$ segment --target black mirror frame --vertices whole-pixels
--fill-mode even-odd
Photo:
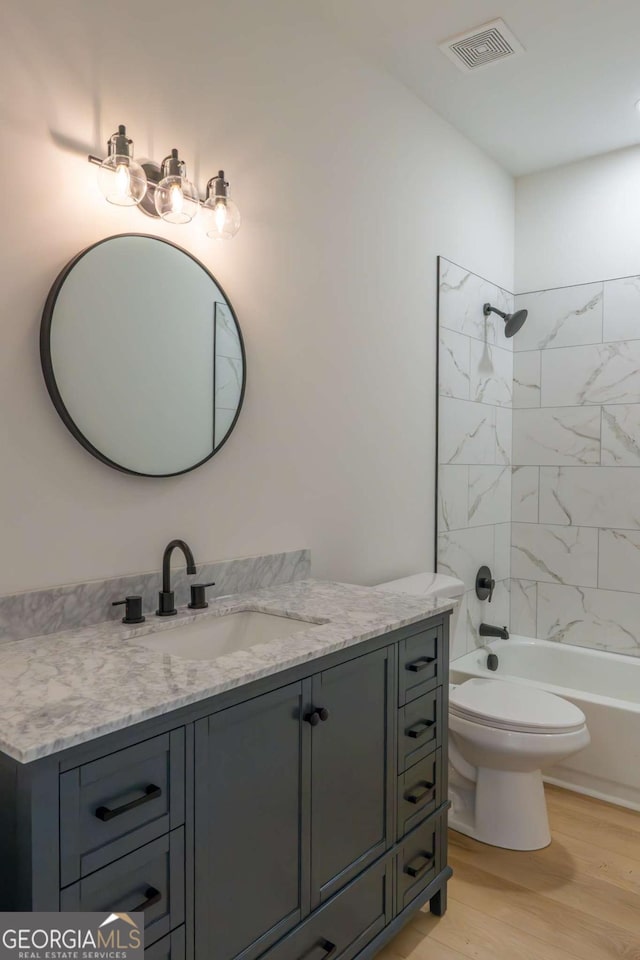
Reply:
[[[49,292],[43,311],[40,329],[40,354],[42,369],[46,386],[56,411],[71,434],[89,453],[104,464],[125,474],[154,479],[161,479],[183,475],[198,468],[210,460],[222,449],[234,430],[243,405],[246,386],[246,353],[241,329],[233,307],[222,286],[208,269],[194,256],[176,244],[163,238],[147,234],[137,233],[124,233],[110,236],[88,246],[70,260],[57,277]],[[237,410],[228,431],[219,445],[206,457],[186,469],[166,474],[147,474],[132,470],[113,461],[99,451],[78,428],[65,405],[56,382],[51,355],[51,333],[53,317],[56,301],[65,281],[77,263],[87,254],[104,243],[126,237],[138,237],[152,240],[167,244],[190,258],[207,274],[223,295],[237,328],[243,366],[243,378]]]

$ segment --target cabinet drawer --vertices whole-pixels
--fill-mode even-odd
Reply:
[[[60,777],[60,864],[61,886],[66,886],[184,823],[184,730],[180,729],[167,734],[158,736],[63,773]]]
[[[404,704],[429,691],[442,681],[441,674],[441,662],[443,655],[444,628],[441,624],[422,631],[401,641],[399,645],[399,705]]]
[[[447,826],[447,810],[435,813],[406,837],[396,858],[396,913],[400,912],[423,890],[433,881],[445,865],[443,857],[446,850],[445,833]]]
[[[143,909],[145,920],[145,945],[149,946],[184,922],[184,830],[180,828],[170,834],[152,842],[61,891],[60,910],[130,913]]]
[[[434,751],[440,742],[442,721],[442,687],[438,688],[407,704],[398,710],[398,774],[402,772]]]
[[[170,934],[164,937],[151,946],[145,949],[145,960],[185,960],[185,927],[181,926]]]
[[[423,820],[427,816],[437,809],[442,801],[442,752],[439,747],[434,752],[411,767],[398,777],[397,798],[397,838],[400,839]]]
[[[263,960],[323,960],[331,954],[331,960],[351,960],[391,921],[392,911],[391,895],[392,875],[388,857],[372,866],[321,907],[295,930],[284,938],[264,956]]]

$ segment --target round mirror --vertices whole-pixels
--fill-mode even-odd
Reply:
[[[242,404],[246,377],[245,355],[241,332],[232,307],[219,284],[201,263],[169,241],[142,235],[120,235],[98,242],[75,257],[58,276],[45,305],[41,328],[41,357],[46,384],[58,413],[75,438],[94,456],[120,471],[147,476],[171,476],[192,470],[214,455],[232,432]]]

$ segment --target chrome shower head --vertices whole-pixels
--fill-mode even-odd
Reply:
[[[517,311],[512,314],[507,314],[486,302],[483,307],[483,312],[485,317],[489,316],[492,312],[502,317],[505,322],[505,336],[509,338],[513,337],[523,326],[528,316],[528,311],[525,309]]]

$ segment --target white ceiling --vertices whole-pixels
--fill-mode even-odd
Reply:
[[[640,115],[633,106],[640,97],[640,0],[499,0],[344,0],[323,0],[314,7],[332,27],[402,82],[512,173],[519,175],[616,149],[640,143]],[[498,17],[502,17],[524,46],[527,55],[498,63],[474,73],[464,74],[438,50],[439,42]]]

